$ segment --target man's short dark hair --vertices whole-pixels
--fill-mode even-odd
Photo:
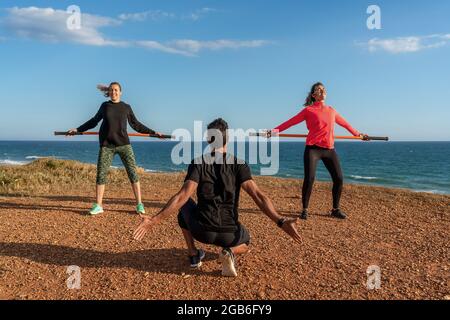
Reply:
[[[208,130],[215,130],[219,131],[222,135],[223,143],[223,147],[228,141],[228,133],[227,135],[228,126],[227,122],[221,118],[218,118],[210,123],[207,127]],[[213,132],[213,136],[208,136],[208,141],[210,144],[214,142],[215,138],[214,134]]]

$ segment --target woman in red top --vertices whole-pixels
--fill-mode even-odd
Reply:
[[[334,217],[344,219],[346,218],[346,214],[340,210],[339,206],[343,183],[343,176],[338,157],[334,147],[334,124],[336,123],[349,131],[352,135],[366,137],[356,130],[341,116],[331,107],[326,105],[325,101],[327,93],[323,84],[319,82],[313,85],[304,105],[304,109],[294,117],[268,132],[269,136],[282,132],[297,124],[305,121],[309,132],[306,141],[306,146],[304,154],[304,180],[302,190],[302,200],[303,210],[300,217],[306,220],[308,216],[308,210],[309,202],[315,178],[316,169],[318,160],[322,161],[329,172],[333,181],[333,208],[330,214]]]

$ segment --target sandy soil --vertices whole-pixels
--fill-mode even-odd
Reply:
[[[60,191],[52,194],[38,194],[28,197],[11,195],[0,197],[0,298],[5,299],[449,299],[450,291],[449,227],[450,197],[381,188],[351,185],[345,186],[342,204],[350,218],[344,222],[330,218],[327,213],[331,201],[330,184],[317,183],[313,194],[310,219],[299,223],[298,227],[303,239],[303,245],[297,245],[260,212],[246,194],[241,201],[241,220],[250,230],[252,237],[252,251],[237,261],[239,276],[235,279],[223,278],[220,274],[217,249],[210,246],[199,245],[207,251],[206,260],[200,270],[190,270],[181,232],[178,228],[175,215],[152,231],[142,242],[133,241],[131,235],[140,220],[133,212],[134,206],[131,189],[128,184],[109,185],[106,192],[105,213],[96,217],[86,216],[87,212],[94,200],[92,186],[75,188],[60,187]],[[155,214],[179,187],[184,177],[180,174],[145,174],[142,180],[145,204],[148,211]],[[257,178],[256,180],[273,200],[280,213],[287,215],[298,213],[300,208],[299,188],[301,181],[272,178]],[[67,268],[70,264],[81,267],[81,289],[67,289]],[[377,265],[381,270],[381,289],[367,290],[367,267]]]

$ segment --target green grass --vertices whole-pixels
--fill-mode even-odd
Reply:
[[[96,166],[91,164],[86,164],[75,161],[65,160],[59,160],[51,158],[43,158],[23,166],[0,166],[0,195],[8,195],[12,194],[29,195],[46,193],[63,189],[72,188],[76,187],[77,189],[81,187],[91,188],[96,180]],[[111,183],[128,183],[128,179],[124,170],[110,169],[107,180]],[[144,170],[139,168],[137,173],[143,174]]]

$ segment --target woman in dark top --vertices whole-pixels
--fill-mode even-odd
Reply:
[[[131,146],[127,131],[127,122],[135,130],[140,133],[162,135],[140,123],[136,118],[130,106],[121,101],[122,90],[121,85],[117,82],[113,82],[108,87],[104,86],[97,86],[110,100],[103,103],[95,116],[78,128],[69,130],[67,134],[72,135],[78,132],[84,132],[95,127],[102,120],[99,136],[100,144],[100,148],[97,166],[96,193],[96,201],[89,213],[95,215],[102,213],[103,209],[102,205],[107,175],[115,154],[119,154],[132,186],[137,203],[136,212],[140,214],[145,214],[145,209],[141,199],[141,193],[139,179],[136,170],[137,167],[133,150]]]

